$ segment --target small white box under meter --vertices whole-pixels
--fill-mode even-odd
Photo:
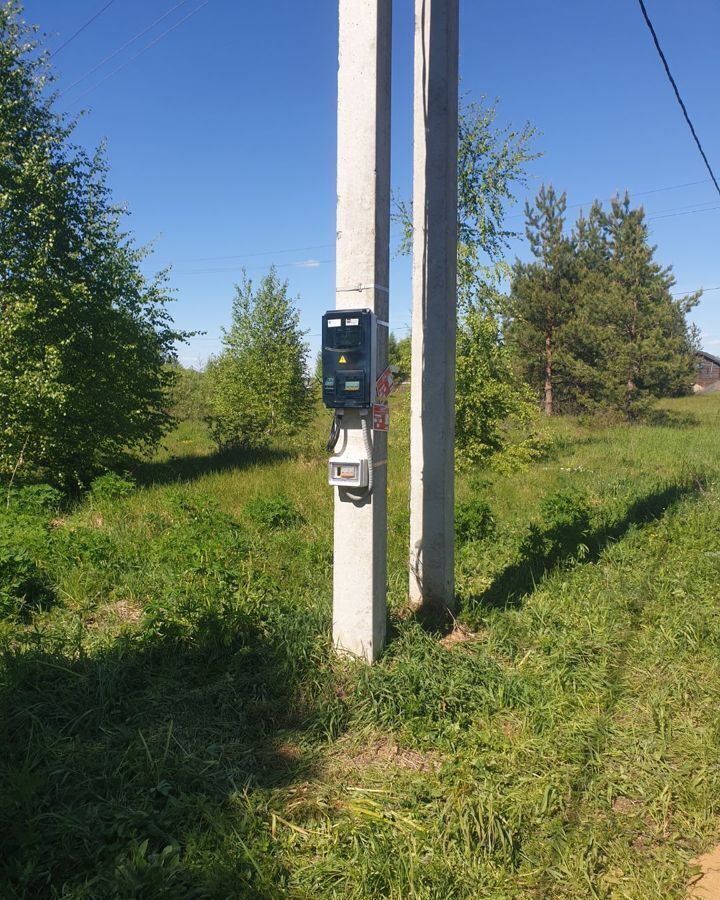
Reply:
[[[338,458],[330,458],[328,466],[328,483],[332,486],[359,488],[368,487],[368,463],[367,459],[353,460]]]

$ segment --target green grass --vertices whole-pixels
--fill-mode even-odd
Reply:
[[[325,483],[322,425],[281,452],[214,455],[204,428],[185,422],[154,461],[137,466],[134,491],[110,479],[73,509],[9,509],[0,520],[0,572],[14,573],[1,606],[0,896],[4,898],[394,898],[682,898],[692,856],[720,840],[720,461],[720,395],[667,402],[655,425],[609,426],[566,419],[551,423],[551,450],[525,473],[468,472],[458,480],[459,503],[487,503],[494,525],[473,530],[472,511],[466,514],[456,562],[461,624],[448,639],[407,615],[407,396],[395,398],[390,464],[389,590],[391,643],[373,669],[335,659],[330,640],[332,495]]]

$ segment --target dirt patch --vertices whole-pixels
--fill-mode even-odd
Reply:
[[[437,772],[444,761],[440,755],[431,751],[425,752],[401,747],[392,738],[385,736],[376,736],[368,740],[360,747],[337,747],[328,761],[328,768],[336,774],[358,770],[374,769],[379,770],[398,769],[417,772]]]
[[[114,623],[121,622],[133,625],[139,622],[142,616],[142,607],[133,600],[124,599],[98,609],[94,614],[88,615],[85,619],[85,626],[89,628],[106,628]]]
[[[483,640],[485,636],[481,633],[476,633],[471,631],[460,624],[456,623],[452,631],[440,640],[440,644],[447,648],[451,648],[459,644],[464,644],[470,642],[475,642]]]
[[[113,609],[114,613],[120,620],[134,624],[138,622],[142,615],[142,609],[136,602],[129,600],[120,600],[115,603]]]
[[[711,851],[689,862],[692,866],[701,871],[692,878],[688,887],[687,900],[720,900],[720,844]]]
[[[102,528],[104,524],[104,520],[103,516],[99,513],[94,513],[90,518],[90,526],[94,528]]]
[[[296,745],[286,742],[278,745],[275,749],[275,755],[278,762],[283,765],[288,766],[297,764],[302,758],[302,750]]]
[[[640,802],[624,796],[617,796],[613,802],[613,811],[621,815],[635,815],[642,814],[643,808],[643,804]]]

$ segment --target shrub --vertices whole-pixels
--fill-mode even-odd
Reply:
[[[224,335],[222,353],[209,362],[206,376],[211,412],[209,419],[214,437],[219,447],[263,447],[276,437],[292,435],[308,420],[310,406],[306,367],[308,349],[300,323],[299,311],[288,293],[288,283],[280,281],[274,267],[256,288],[245,273],[241,285],[237,285],[232,307],[232,326]]]
[[[271,496],[273,497],[259,498],[250,501],[246,506],[244,511],[246,516],[252,521],[268,529],[273,530],[291,527],[300,523],[302,518],[293,501],[282,495]]]
[[[590,534],[591,520],[591,511],[587,497],[581,492],[571,489],[553,493],[544,498],[540,504],[541,522],[531,524],[520,548],[521,555],[529,561],[541,561],[546,565],[551,565],[563,558],[577,555],[584,550]]]
[[[483,541],[493,536],[496,532],[496,522],[489,505],[483,500],[475,498],[457,504],[455,510],[455,534],[459,543],[465,543],[473,541]]]
[[[93,480],[90,487],[90,491],[93,499],[99,501],[120,499],[129,496],[135,489],[135,482],[129,478],[120,476],[113,472],[109,472]]]
[[[47,484],[35,484],[18,488],[9,492],[7,507],[11,512],[42,516],[49,513],[57,512],[61,502],[62,495],[58,490]]]
[[[33,515],[12,506],[0,512],[0,618],[17,615],[26,603],[38,603],[50,596],[45,575],[37,562],[48,556],[48,530],[44,516]],[[31,491],[25,497],[32,497]]]

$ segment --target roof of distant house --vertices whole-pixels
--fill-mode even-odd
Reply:
[[[700,356],[720,366],[720,357],[715,356],[704,350],[699,350],[696,355]]]

